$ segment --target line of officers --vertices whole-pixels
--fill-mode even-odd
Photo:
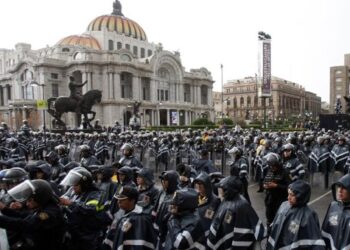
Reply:
[[[257,249],[261,240],[268,236],[267,249],[293,248],[320,249],[343,249],[350,244],[349,234],[343,234],[349,227],[350,177],[346,174],[332,186],[335,200],[330,206],[322,226],[322,235],[318,222],[317,214],[307,206],[311,191],[310,185],[303,180],[305,176],[305,164],[301,164],[296,148],[306,145],[299,143],[291,143],[294,135],[280,135],[282,144],[273,151],[269,147],[270,135],[258,135],[259,139],[255,146],[243,142],[247,139],[238,132],[231,133],[224,148],[232,158],[227,178],[217,172],[214,165],[209,158],[208,142],[211,133],[203,132],[198,140],[198,134],[193,136],[193,144],[186,142],[200,153],[200,159],[192,160],[192,167],[185,164],[177,164],[176,170],[168,170],[161,173],[159,177],[161,185],[160,189],[155,185],[154,168],[144,168],[133,152],[132,140],[125,142],[121,148],[123,155],[119,161],[110,165],[98,165],[97,157],[93,155],[89,146],[85,144],[80,146],[81,162],[69,162],[66,146],[59,145],[42,160],[32,161],[26,164],[12,152],[20,148],[17,138],[7,137],[8,154],[5,161],[0,162],[5,169],[0,172],[0,180],[2,187],[0,227],[7,230],[1,232],[5,237],[1,237],[4,248],[8,243],[12,249],[208,249]],[[249,147],[255,151],[253,162],[261,187],[265,193],[267,230],[250,204],[247,186],[247,180],[250,164],[244,152]],[[345,136],[333,144],[330,153],[336,145],[346,144]],[[310,154],[319,143],[318,140]],[[279,142],[276,137],[273,142]]]

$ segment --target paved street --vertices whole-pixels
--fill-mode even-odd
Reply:
[[[314,178],[314,184],[312,185],[312,189],[311,198],[309,203],[310,207],[314,209],[318,214],[321,225],[329,204],[333,199],[330,189],[325,189],[323,184],[323,180],[321,175],[317,174]],[[258,187],[258,183],[250,183],[248,190],[252,203],[252,205],[264,223],[266,223],[265,210],[264,201],[265,193],[257,193]],[[334,181],[330,181],[331,184]]]

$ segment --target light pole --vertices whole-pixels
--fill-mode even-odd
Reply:
[[[46,105],[44,106],[42,110],[43,114],[43,130],[44,144],[46,148],[46,112],[45,114]],[[43,102],[45,100],[44,91],[45,84],[39,84],[39,83],[35,81],[32,81],[30,82],[31,86],[38,86],[42,87],[42,98]]]
[[[224,100],[223,93],[224,95],[223,80],[223,66],[221,63],[220,67],[221,65],[221,101],[222,105],[221,110],[221,118],[223,121],[223,106]]]

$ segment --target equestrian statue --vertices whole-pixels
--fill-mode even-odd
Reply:
[[[47,100],[48,104],[48,113],[52,115],[55,119],[55,124],[66,129],[66,124],[60,119],[63,113],[71,112],[76,113],[77,117],[77,123],[78,127],[82,124],[81,117],[83,114],[84,123],[88,124],[88,127],[92,128],[90,122],[95,118],[96,112],[92,111],[93,105],[101,102],[102,96],[102,92],[99,90],[89,90],[82,96],[77,89],[83,86],[88,82],[86,81],[80,84],[76,83],[74,77],[70,75],[69,79],[70,79],[69,85],[70,93],[69,97],[64,96],[58,97],[52,97]],[[93,114],[91,118],[89,118],[89,114]]]

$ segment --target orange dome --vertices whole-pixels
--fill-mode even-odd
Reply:
[[[56,45],[65,45],[78,46],[82,46],[88,48],[99,50],[101,50],[101,47],[99,43],[94,37],[86,35],[71,35],[73,36],[69,36],[60,40]]]
[[[101,31],[105,28],[109,31],[113,32],[114,31],[118,33],[119,34],[123,34],[126,36],[132,37],[143,41],[147,41],[147,38],[145,33],[141,26],[136,23],[136,22],[121,15],[115,15],[111,14],[113,15],[106,15],[100,16],[94,19],[88,26],[88,31]]]

